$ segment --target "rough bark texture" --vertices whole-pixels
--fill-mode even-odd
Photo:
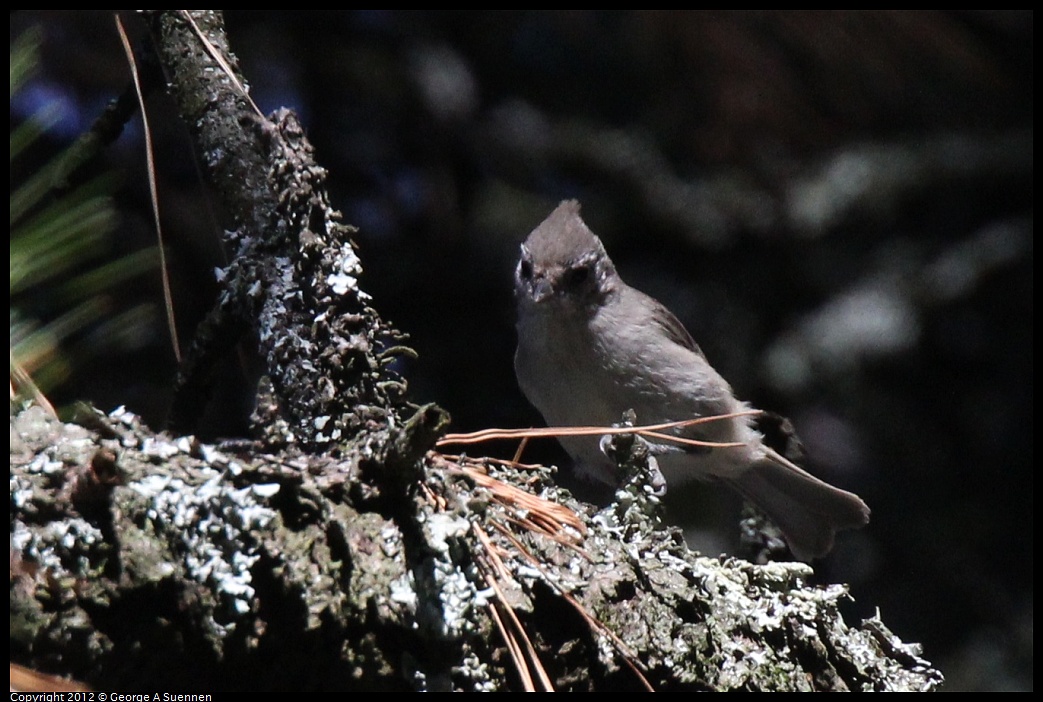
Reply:
[[[194,26],[185,11],[148,13],[159,54],[171,81],[171,92],[196,140],[204,171],[234,224],[226,233],[226,246],[236,257],[223,272],[223,294],[199,330],[181,366],[170,424],[176,430],[190,432],[205,404],[215,361],[250,332],[256,335],[270,389],[259,402],[259,422],[268,445],[296,444],[314,450],[326,449],[365,430],[391,421],[404,404],[404,386],[389,367],[397,357],[413,352],[397,343],[402,336],[382,321],[357,283],[362,268],[349,235],[354,231],[329,204],[325,188],[326,171],[315,163],[310,145],[293,113],[282,109],[268,119],[259,115],[239,86],[246,82],[227,73],[234,65],[218,14],[193,12]],[[196,33],[196,27],[225,59],[225,67],[218,63]]]
[[[661,529],[640,470],[610,506],[596,514],[554,486],[551,473],[463,461],[430,451],[448,420],[439,408],[407,405],[402,384],[388,367],[398,334],[378,318],[356,283],[360,267],[348,235],[322,190],[325,172],[313,162],[304,134],[288,112],[264,120],[253,115],[178,12],[148,13],[164,65],[211,179],[233,220],[238,255],[225,274],[226,291],[194,343],[180,375],[176,425],[190,425],[205,399],[206,376],[212,360],[253,328],[271,381],[265,423],[266,449],[218,447],[152,433],[126,410],[107,416],[86,408],[74,424],[62,424],[35,407],[11,408],[12,659],[44,670],[74,676],[100,689],[249,690],[564,689],[753,690],[933,690],[942,677],[875,618],[852,630],[837,612],[843,586],[809,587],[810,568],[802,564],[753,565],[743,561],[700,558],[688,550],[678,532]],[[217,15],[192,13],[214,45],[229,57]]]
[[[436,453],[411,461],[423,477],[395,486],[385,475],[394,453],[430,425],[422,421],[351,447],[342,458],[297,452],[235,454],[185,438],[155,435],[123,409],[108,416],[85,409],[76,424],[62,424],[34,406],[11,417],[13,573],[11,597],[13,659],[41,669],[74,676],[100,689],[291,690],[521,689],[519,667],[532,670],[538,658],[555,690],[643,689],[641,675],[656,690],[931,690],[942,681],[937,671],[875,619],[849,629],[837,610],[846,588],[809,586],[810,567],[795,562],[757,566],[741,560],[702,558],[687,549],[678,531],[659,529],[639,479],[608,508],[594,513],[555,487],[548,471],[518,471],[472,463],[469,467]],[[534,505],[518,506],[514,490],[482,476],[485,472],[567,509],[552,535],[532,529]],[[492,612],[516,635],[524,629],[534,649],[514,663],[492,618]]]

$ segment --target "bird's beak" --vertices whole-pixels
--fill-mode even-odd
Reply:
[[[530,292],[530,296],[534,302],[538,303],[552,296],[553,294],[553,288],[549,280],[544,277],[539,277],[533,281]]]

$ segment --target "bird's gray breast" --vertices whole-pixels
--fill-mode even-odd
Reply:
[[[563,324],[543,314],[531,313],[521,317],[518,326],[518,346],[515,358],[515,367],[520,386],[526,396],[539,410],[548,424],[566,426],[593,424],[607,420],[611,417],[603,387],[602,361],[595,353],[595,344],[586,328]]]

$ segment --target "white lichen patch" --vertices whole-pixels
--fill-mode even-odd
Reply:
[[[429,516],[425,525],[425,531],[428,537],[428,545],[443,553],[448,554],[449,539],[463,536],[470,528],[470,522],[466,519],[445,513],[434,513]]]
[[[148,456],[163,460],[166,460],[182,452],[181,448],[178,445],[165,440],[159,440],[153,437],[146,437],[143,442],[141,448],[142,453]]]
[[[389,558],[396,558],[402,553],[403,547],[401,533],[397,527],[393,525],[388,525],[381,530],[381,547],[384,554]]]
[[[469,615],[472,607],[478,605],[478,590],[456,564],[440,560],[435,562],[433,573],[441,607],[441,621],[443,625],[439,633],[445,638],[453,640],[460,638],[471,629],[472,619]]]
[[[458,665],[453,668],[454,677],[460,677],[471,682],[470,690],[476,692],[492,692],[497,690],[497,686],[491,677],[488,664],[484,662],[473,652],[469,651],[463,656]]]
[[[267,503],[279,492],[280,486],[276,484],[264,484],[235,488],[224,478],[224,473],[202,466],[199,471],[206,480],[200,484],[190,484],[179,478],[154,475],[129,485],[133,491],[150,501],[145,513],[158,534],[172,530],[183,547],[181,563],[186,574],[219,595],[226,622],[219,633],[228,634],[235,629],[234,618],[250,613],[255,592],[251,570],[260,557],[257,540],[252,532],[266,529],[278,515]]]
[[[334,293],[341,295],[345,294],[356,285],[357,279],[353,276],[341,273],[337,273],[329,276],[327,281]]]
[[[410,611],[415,611],[418,600],[414,581],[410,573],[404,573],[390,583],[390,598],[392,602],[406,606]]]
[[[92,567],[90,556],[92,549],[105,541],[102,532],[82,518],[69,518],[64,521],[49,523],[35,530],[30,530],[21,522],[15,522],[11,534],[11,545],[22,557],[38,565],[41,570],[56,573],[68,572],[80,577],[89,575]]]
[[[471,524],[467,519],[443,512],[426,515],[424,526],[425,539],[433,554],[421,568],[414,569],[414,578],[428,591],[436,596],[424,598],[426,605],[417,612],[417,617],[423,627],[435,635],[448,640],[458,640],[472,630],[474,619],[472,612],[475,607],[484,607],[487,603],[486,594],[475,585],[477,579],[471,569],[462,567],[452,553],[464,547],[460,542],[470,530]],[[437,612],[434,604],[437,600]]]
[[[121,405],[108,414],[109,418],[126,426],[133,427],[139,420],[135,414],[127,410],[125,406]]]

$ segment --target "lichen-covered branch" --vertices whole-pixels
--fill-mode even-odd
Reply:
[[[206,175],[231,219],[225,242],[236,255],[222,275],[220,298],[198,331],[181,367],[170,423],[176,431],[190,432],[204,407],[215,362],[251,330],[256,337],[270,389],[261,399],[262,435],[271,446],[294,444],[320,452],[390,419],[404,404],[404,383],[390,366],[397,357],[413,353],[400,343],[404,336],[381,319],[358,283],[362,268],[350,237],[354,231],[331,206],[326,191],[326,171],[316,163],[303,129],[289,109],[267,117],[259,116],[244,90],[245,80],[234,74],[236,60],[228,47],[219,13],[147,10],[146,14],[183,120],[190,127]]]
[[[849,629],[837,610],[846,588],[808,586],[811,569],[804,564],[753,565],[742,560],[702,558],[688,550],[678,532],[657,527],[638,485],[601,512],[591,513],[554,485],[550,474],[429,453],[417,464],[423,471],[386,481],[389,452],[405,457],[441,421],[430,407],[402,430],[387,430],[338,458],[299,452],[242,455],[194,441],[155,435],[124,409],[107,416],[88,409],[75,424],[62,424],[34,406],[12,416],[11,473],[12,537],[11,638],[13,659],[38,669],[74,676],[100,689],[238,690],[521,689],[537,667],[553,689],[762,690],[928,690],[939,686],[942,677],[877,619]],[[519,662],[507,655],[504,637],[525,637],[532,656]],[[511,635],[494,625],[494,614],[518,622]]]

